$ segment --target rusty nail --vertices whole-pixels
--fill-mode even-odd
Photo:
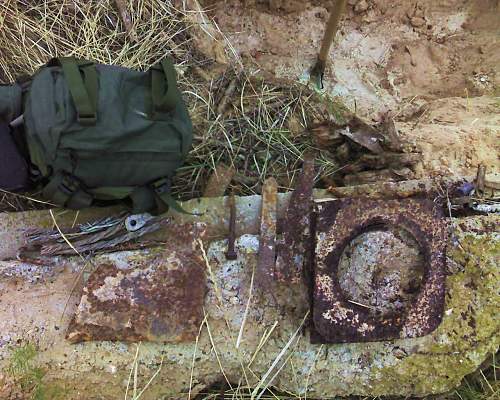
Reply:
[[[229,222],[229,230],[228,245],[228,249],[226,253],[226,260],[237,260],[237,254],[235,250],[236,228],[236,210],[235,197],[232,193],[229,198],[230,215]]]

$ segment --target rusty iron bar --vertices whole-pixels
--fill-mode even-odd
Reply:
[[[227,166],[223,164],[218,164],[210,177],[203,193],[203,197],[222,197],[225,193],[231,182],[236,172],[233,166]]]
[[[234,194],[230,194],[229,199],[228,198],[230,211],[229,222],[228,248],[225,255],[227,260],[237,260],[237,254],[235,249],[236,233],[236,207],[235,198]]]
[[[484,193],[485,189],[485,185],[486,167],[483,163],[478,166],[475,182],[477,192],[478,191],[480,195]]]
[[[274,271],[276,259],[276,242],[277,226],[278,192],[277,190],[278,186],[277,181],[273,178],[269,178],[263,183],[262,194],[259,248],[256,276],[257,286],[261,288],[269,288],[274,280]]]

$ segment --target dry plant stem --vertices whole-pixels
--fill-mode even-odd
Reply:
[[[130,388],[130,384],[135,366],[137,363],[137,361],[141,344],[141,342],[139,342],[136,347],[136,352],[133,361],[130,371],[127,383],[126,392],[125,390],[124,400],[127,400],[128,398],[128,393]]]
[[[268,370],[261,379],[257,386],[252,393],[252,399],[258,393],[260,389],[267,380],[269,376],[286,353],[288,349],[291,345],[301,330],[309,314],[309,310],[305,315],[301,323],[297,329],[283,348],[277,356]]]
[[[254,278],[255,274],[255,268],[253,268],[252,273],[248,299],[244,313],[243,319],[240,328],[236,344],[236,348],[239,348],[241,342],[243,337],[244,327],[247,319],[248,313],[253,295]]]
[[[217,107],[217,114],[220,115],[224,113],[228,105],[230,99],[234,92],[235,92],[238,80],[238,77],[234,77],[231,81],[227,87],[221,100]]]
[[[196,337],[195,346],[193,354],[191,370],[190,375],[190,383],[189,387],[188,400],[191,400],[192,391],[193,385],[194,369],[197,351],[198,349],[199,340],[203,326],[207,323],[207,318],[206,314],[204,319],[200,325],[198,333]]]
[[[216,347],[213,338],[208,321],[208,316],[205,311],[205,323],[211,344],[219,366],[220,370],[226,381],[226,382],[231,389],[233,389],[233,388],[225,372]]]

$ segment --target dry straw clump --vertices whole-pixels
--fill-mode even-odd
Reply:
[[[0,3],[0,82],[13,82],[19,75],[30,74],[53,57],[72,55],[101,63],[114,64],[144,70],[168,54],[174,59],[179,75],[179,83],[195,126],[194,146],[185,166],[180,169],[174,183],[174,193],[184,199],[200,196],[208,178],[219,162],[234,167],[237,172],[231,187],[238,194],[258,193],[265,176],[275,176],[282,189],[289,189],[301,165],[302,155],[313,146],[303,129],[312,121],[326,119],[329,112],[317,95],[302,86],[278,83],[260,78],[242,69],[233,54],[227,54],[232,61],[229,66],[216,65],[214,61],[201,55],[196,49],[189,33],[193,19],[185,17],[190,11],[176,9],[171,2],[160,0],[141,0],[128,2],[128,9],[135,35],[128,35],[114,1],[56,0],[33,1],[29,0],[5,0]],[[322,172],[330,173],[338,167],[326,157],[322,157],[319,162]],[[8,203],[17,203],[10,198],[3,202],[4,209],[11,209]],[[31,208],[35,203],[26,203]]]

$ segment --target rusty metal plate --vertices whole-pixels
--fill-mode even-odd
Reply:
[[[101,264],[91,273],[83,291],[80,303],[67,331],[67,339],[72,343],[95,340],[131,341],[149,341],[174,343],[194,340],[203,319],[203,305],[206,292],[206,281],[204,265],[196,241],[204,233],[199,231],[200,225],[186,224],[179,227],[178,232],[161,250],[155,249],[134,258],[125,267],[112,264]]]
[[[276,280],[280,282],[291,283],[296,283],[301,282],[304,275],[304,264],[310,252],[310,223],[313,201],[313,189],[315,177],[314,157],[308,154],[304,159],[303,168],[295,189],[291,195],[284,219],[283,226],[282,237],[277,247],[277,256],[274,275]]]
[[[328,201],[316,204],[316,249],[314,263],[314,282],[312,307],[313,323],[310,340],[314,343],[335,343],[376,341],[399,338],[407,338],[423,336],[433,331],[441,322],[444,304],[445,282],[445,251],[447,240],[447,230],[441,211],[432,201],[423,199],[379,200],[358,198]],[[392,313],[375,315],[362,305],[352,303],[342,289],[338,279],[338,268],[340,259],[346,247],[356,236],[378,227],[390,227],[402,229],[410,234],[417,242],[425,262],[423,279],[418,292],[404,313]]]

